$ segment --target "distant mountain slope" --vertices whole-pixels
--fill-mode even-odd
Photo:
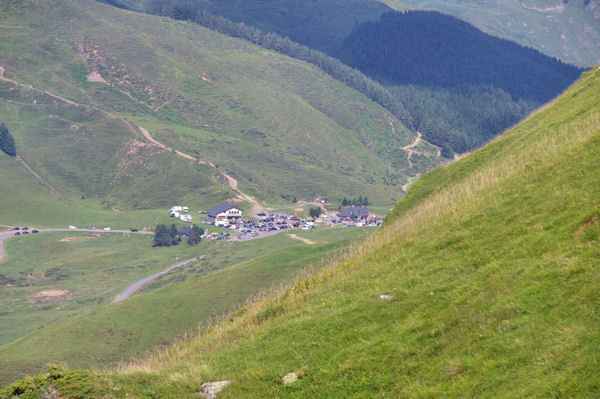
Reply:
[[[308,0],[253,0],[249,1],[239,0],[189,0],[184,2],[168,0],[130,0],[123,3],[135,9],[142,11],[160,12],[172,5],[178,7],[183,11],[187,7],[193,7],[205,9],[236,22],[242,22],[247,25],[255,27],[267,32],[273,32],[313,48],[329,53],[337,49],[356,24],[377,19],[385,12],[391,9],[387,6],[375,0],[322,0],[318,1]]]
[[[600,0],[556,0],[552,1],[542,0],[505,0],[498,2],[479,0],[379,0],[397,10],[416,7],[441,11],[461,18],[492,34],[513,40],[523,45],[530,46],[544,53],[581,66],[589,66],[600,62]]]
[[[160,354],[107,373],[85,374],[84,382],[100,396],[196,398],[206,382],[231,381],[218,397],[398,397],[596,397],[598,393],[600,330],[598,286],[600,281],[597,265],[600,261],[600,185],[600,67],[587,73],[558,99],[483,148],[454,163],[436,169],[422,177],[388,217],[383,228],[349,256],[335,260],[325,270],[281,291],[280,295],[246,307],[197,338],[173,346]],[[66,390],[73,386],[69,379],[84,372],[72,372],[54,382],[41,376],[39,380]],[[284,386],[283,377],[295,373],[297,381]]]
[[[448,145],[456,152],[463,152],[479,146],[521,119],[533,109],[555,97],[580,75],[583,70],[549,57],[535,50],[484,33],[470,24],[456,18],[433,11],[408,11],[400,13],[385,13],[380,20],[358,25],[336,55],[344,63],[357,69],[388,87],[411,116],[415,128],[420,130],[429,141],[441,146]]]
[[[538,106],[554,97],[579,75],[576,68],[562,64],[531,49],[487,35],[461,20],[430,12],[414,12],[404,19],[385,11],[363,12],[369,8],[368,1],[347,2],[340,13],[330,8],[331,2],[279,2],[279,6],[296,10],[279,15],[260,1],[249,1],[233,8],[229,2],[191,0],[184,3],[167,0],[149,2],[140,0],[131,0],[128,6],[143,11],[196,22],[211,29],[237,37],[312,63],[341,81],[348,81],[333,56],[358,69],[370,78],[378,80],[389,90],[360,79],[349,84],[386,107],[413,129],[420,130],[430,142],[445,148],[444,154],[452,158],[454,150],[461,153],[480,146],[521,119]],[[330,38],[324,47],[316,38],[320,29],[327,31]],[[328,53],[330,57],[323,56],[301,45],[312,46]],[[348,22],[352,15],[356,16],[351,33]],[[408,8],[403,3],[393,2],[393,7]],[[244,22],[238,24],[212,14]],[[332,18],[332,23],[322,23],[322,17]],[[309,21],[318,21],[319,29],[312,26]],[[282,37],[290,36],[301,44]],[[246,10],[241,17],[238,13],[240,9]],[[480,104],[474,111],[472,104]]]
[[[309,65],[209,31],[192,24],[125,11],[98,3],[61,0],[50,3],[33,1],[0,3],[3,46],[0,57],[6,80],[1,82],[2,112],[24,160],[65,198],[91,197],[95,203],[109,202],[127,208],[164,206],[176,198],[187,198],[199,204],[214,203],[237,196],[222,185],[226,174],[238,180],[240,187],[263,200],[280,201],[282,196],[309,199],[317,192],[334,198],[368,193],[373,201],[390,204],[399,197],[408,178],[439,162],[436,147],[424,145],[421,156],[409,171],[408,153],[401,148],[411,143],[415,136],[387,111]],[[204,166],[164,149],[168,147],[205,162]],[[394,186],[384,184],[385,173],[397,175]],[[147,130],[163,147],[143,137]],[[147,166],[156,161],[157,168]]]
[[[506,38],[563,60],[582,66],[588,66],[600,62],[600,31],[598,25],[600,17],[600,0],[575,0],[567,1],[557,0],[550,2],[543,0],[508,0],[492,3],[482,0],[366,0],[341,1],[337,0],[315,1],[306,0],[296,1],[279,0],[275,1],[255,0],[250,1],[228,0],[188,0],[184,2],[169,0],[102,0],[108,3],[120,4],[141,11],[158,8],[171,4],[198,6],[230,19],[289,37],[293,40],[328,53],[338,48],[356,25],[368,21],[376,21],[384,13],[392,10],[421,9],[437,10],[460,18],[493,35]]]
[[[565,64],[535,51],[506,40],[502,40],[484,33],[467,23],[453,17],[436,12],[408,11],[400,13],[385,13],[378,22],[369,22],[359,25],[346,40],[337,55],[341,61],[388,85],[413,84],[424,86],[451,87],[465,85],[491,85],[510,93],[514,99],[528,99],[543,102],[555,97],[580,75],[582,70]]]

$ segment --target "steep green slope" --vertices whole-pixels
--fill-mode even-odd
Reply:
[[[0,83],[1,109],[4,120],[14,136],[22,158],[44,181],[72,203],[87,197],[97,207],[102,203],[125,209],[161,207],[181,198],[198,207],[219,202],[237,195],[221,185],[225,174],[238,179],[240,187],[264,200],[276,200],[283,194],[308,199],[318,192],[332,197],[370,193],[373,201],[389,204],[402,194],[401,184],[440,160],[434,147],[430,146],[423,162],[400,174],[398,186],[385,186],[382,179],[386,171],[396,172],[409,166],[408,153],[400,148],[413,142],[414,134],[405,129],[389,112],[308,65],[186,23],[128,12],[95,2],[61,1],[49,3],[33,1],[0,3],[1,63],[5,80]],[[215,165],[194,163],[144,138],[141,126],[162,144]],[[15,194],[16,203],[26,196]]]
[[[379,0],[397,11],[415,7],[441,11],[458,17],[473,24],[482,29],[495,35],[513,40],[523,45],[529,46],[561,60],[583,66],[588,66],[600,62],[600,33],[598,22],[600,15],[600,2],[596,0],[547,1],[543,0],[508,0],[492,3],[486,1],[474,0]]]
[[[196,339],[173,346],[161,354],[106,374],[105,387],[111,396],[196,398],[204,381],[232,380],[219,397],[475,397],[597,397],[598,391],[600,330],[597,265],[600,258],[600,187],[597,183],[600,166],[600,68],[585,74],[563,96],[481,150],[424,176],[388,217],[384,228],[351,256],[333,263],[324,271],[289,288],[273,298],[248,307]],[[295,370],[301,379],[290,385],[282,385],[282,377]],[[390,301],[378,298],[382,293],[393,296]]]

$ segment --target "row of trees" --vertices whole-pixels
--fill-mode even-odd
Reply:
[[[241,38],[267,49],[311,63],[335,79],[359,91],[373,101],[386,108],[405,124],[410,124],[410,116],[398,101],[391,95],[387,89],[361,72],[346,65],[338,60],[319,51],[297,43],[285,37],[272,33],[264,33],[257,29],[213,14],[209,11],[192,4],[177,4],[173,5],[155,4],[146,9],[151,14],[167,16],[179,20],[188,20],[217,32],[233,37]]]
[[[152,246],[155,247],[178,245],[181,241],[181,237],[176,227],[173,223],[170,228],[163,224],[158,224],[156,227]],[[204,234],[204,229],[196,225],[192,225],[187,242],[190,245],[195,245],[201,242],[202,235]]]
[[[3,122],[0,126],[0,149],[5,153],[10,156],[16,156],[16,148],[13,137]]]
[[[348,199],[345,196],[342,201],[342,206],[368,206],[372,203],[370,203],[367,196],[364,197],[360,196],[358,198]]]

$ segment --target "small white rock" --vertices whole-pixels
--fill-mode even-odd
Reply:
[[[292,383],[298,380],[298,376],[296,372],[291,372],[289,373],[283,377],[283,385],[291,384]]]
[[[199,394],[208,399],[215,399],[218,392],[222,391],[225,387],[232,382],[229,380],[223,380],[225,381],[207,382],[203,383],[201,387],[201,391]]]
[[[385,300],[389,300],[388,301],[393,299],[394,297],[394,296],[386,294],[381,294],[383,295],[379,295],[379,299]]]

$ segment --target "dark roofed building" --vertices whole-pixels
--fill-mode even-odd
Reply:
[[[179,235],[183,237],[187,237],[190,235],[192,227],[190,226],[185,226],[179,230]]]
[[[368,208],[361,207],[357,206],[351,206],[338,213],[337,217],[348,219],[363,219],[368,217],[369,216],[369,212]]]
[[[208,217],[213,219],[220,220],[224,220],[233,221],[242,218],[242,210],[239,208],[229,204],[222,204],[209,209],[207,212]]]

